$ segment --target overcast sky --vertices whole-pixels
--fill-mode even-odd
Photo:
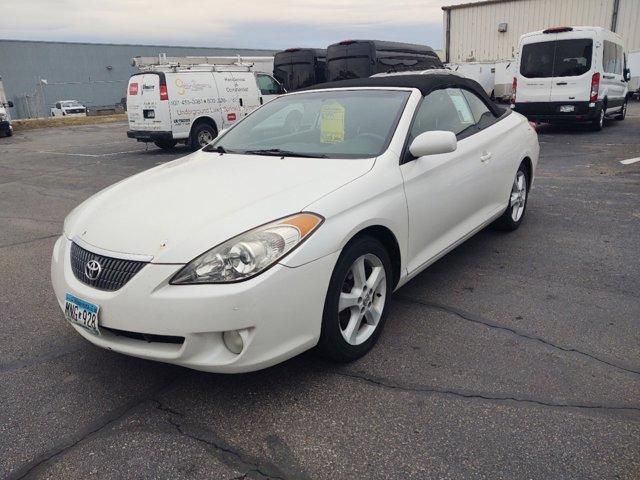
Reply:
[[[435,48],[442,48],[442,5],[461,3],[468,0],[198,0],[0,0],[0,38],[16,39],[130,43],[220,47],[243,47],[279,49],[297,46],[320,47],[349,38],[396,40],[430,45]]]

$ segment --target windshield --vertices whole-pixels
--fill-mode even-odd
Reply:
[[[72,101],[64,101],[60,102],[63,107],[78,107],[82,106],[78,101],[74,100]]]
[[[562,40],[527,44],[523,46],[520,72],[524,77],[533,78],[566,77],[583,75],[591,70],[593,42],[591,39],[569,39]]]
[[[283,96],[273,100],[257,110],[204,150],[211,151],[264,155],[340,158],[362,158],[379,156],[387,148],[410,93],[406,91],[364,90],[341,90],[312,92]]]

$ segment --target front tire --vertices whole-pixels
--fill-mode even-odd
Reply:
[[[616,120],[621,121],[625,120],[627,112],[627,106],[628,100],[625,100],[623,104],[622,108],[620,112],[615,118]]]
[[[206,123],[201,123],[195,126],[190,136],[189,143],[190,147],[194,150],[199,149],[204,147],[211,142],[217,137],[217,133],[216,128]]]
[[[342,253],[334,269],[326,296],[320,338],[317,348],[318,352],[324,357],[337,362],[349,362],[364,356],[375,344],[384,326],[388,303],[393,287],[391,262],[387,251],[379,241],[369,236],[362,236],[349,243]]]
[[[529,174],[528,170],[522,162],[516,174],[513,182],[509,199],[509,203],[507,208],[500,218],[497,219],[493,226],[499,230],[512,231],[516,230],[520,225],[524,219],[528,198],[528,187],[530,183]]]
[[[157,140],[153,142],[156,146],[164,150],[169,150],[173,148],[174,148],[178,141],[174,140]]]

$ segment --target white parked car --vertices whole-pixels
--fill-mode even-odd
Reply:
[[[535,121],[552,123],[581,122],[590,122],[595,130],[603,130],[605,117],[625,120],[627,109],[629,72],[622,38],[615,33],[600,27],[557,27],[526,34],[520,38],[518,63],[512,89],[512,108]]]
[[[55,117],[60,116],[86,116],[86,108],[83,104],[76,100],[60,100],[62,101],[57,101],[50,111],[51,115]]]
[[[348,80],[281,96],[253,112],[202,150],[126,179],[91,197],[69,214],[53,250],[52,279],[56,297],[68,321],[84,338],[101,347],[126,354],[214,372],[243,372],[267,367],[316,346],[322,354],[337,361],[349,361],[364,355],[380,336],[392,292],[455,247],[491,223],[509,231],[517,228],[523,220],[539,154],[537,133],[522,115],[495,106],[476,82],[456,75],[438,73]],[[297,122],[281,121],[283,111],[303,111]]]

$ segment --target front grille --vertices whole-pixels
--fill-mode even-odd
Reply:
[[[185,338],[180,336],[159,335],[153,334],[148,334],[117,329],[101,326],[100,327],[101,330],[105,330],[117,336],[120,336],[136,340],[149,342],[174,344],[180,345],[184,343]]]
[[[72,243],[71,250],[71,265],[73,273],[78,280],[97,289],[108,291],[116,291],[126,284],[129,280],[145,266],[147,262],[136,261],[114,258],[101,255],[90,252],[79,246],[75,243]],[[92,260],[97,261],[101,268],[99,275],[93,280],[85,274],[86,263]]]

